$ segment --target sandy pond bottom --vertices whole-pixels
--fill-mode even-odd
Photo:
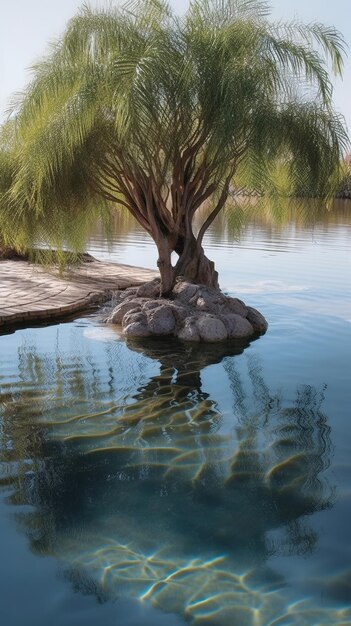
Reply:
[[[351,306],[350,271],[346,260],[351,248],[351,214],[345,204],[331,217],[308,227],[292,216],[281,230],[257,221],[248,226],[239,241],[234,241],[227,221],[217,224],[207,238],[207,252],[217,262],[223,289],[260,309],[271,324],[266,335],[248,345],[202,347],[153,340],[126,343],[95,314],[63,324],[22,330],[0,337],[0,620],[7,626],[96,626],[130,626],[194,624],[216,626],[341,626],[351,625],[351,443],[349,417],[350,400]],[[152,265],[154,251],[135,225],[117,238],[111,256],[121,262],[131,262],[132,251]],[[94,254],[106,258],[107,253],[97,232],[90,245]]]

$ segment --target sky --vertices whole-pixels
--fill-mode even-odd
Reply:
[[[83,2],[82,0],[0,0],[0,121],[5,120],[5,113],[12,94],[22,90],[29,79],[28,68],[45,53],[48,42],[62,33],[69,18],[74,15]],[[334,26],[342,32],[348,46],[350,58],[346,60],[343,80],[335,81],[334,100],[336,110],[344,115],[351,132],[351,37],[350,0],[271,0],[272,19],[288,19],[297,18],[305,22],[317,21]],[[184,11],[188,4],[188,0],[171,0],[171,4],[180,12]],[[94,7],[98,4],[97,0],[93,0],[89,3]],[[111,4],[119,4],[118,0],[110,0]],[[98,1],[103,5],[103,0]]]

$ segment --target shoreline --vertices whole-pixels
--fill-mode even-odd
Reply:
[[[0,260],[0,334],[9,327],[20,325],[26,322],[38,322],[53,321],[86,309],[92,305],[104,302],[117,290],[140,285],[158,276],[158,271],[127,265],[101,261],[95,259],[88,263],[83,263],[68,269],[61,275],[57,269],[44,267],[22,260]]]

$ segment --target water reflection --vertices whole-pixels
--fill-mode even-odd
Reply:
[[[345,608],[329,609],[327,601],[320,609],[316,601],[301,599],[272,568],[272,555],[309,555],[315,548],[319,539],[310,523],[311,515],[333,505],[334,492],[325,475],[332,456],[331,432],[323,407],[325,390],[301,385],[289,406],[267,385],[259,359],[247,352],[245,375],[250,382],[249,392],[243,381],[243,364],[237,360],[245,345],[203,347],[151,341],[130,344],[121,351],[119,342],[106,344],[103,361],[77,354],[65,360],[58,350],[40,356],[32,345],[24,345],[18,352],[19,385],[15,394],[11,384],[1,395],[3,429],[2,436],[3,486],[10,487],[10,502],[31,505],[31,511],[17,515],[18,526],[27,534],[33,552],[52,555],[63,562],[72,585],[83,593],[94,593],[101,602],[110,597],[130,596],[179,615],[191,623],[218,625],[262,626],[327,624],[344,625],[351,623],[351,611]],[[221,361],[231,389],[233,405],[232,415],[223,415],[216,400],[205,391],[201,377],[204,367]],[[118,368],[131,369],[135,353],[141,353],[145,369],[146,357],[158,364],[138,387],[131,395],[118,378]],[[322,580],[321,585],[328,599],[328,581]],[[67,404],[67,397],[74,403],[72,411]]]
[[[315,200],[280,199],[279,202],[259,198],[251,199],[242,197],[228,202],[226,209],[218,215],[205,238],[205,243],[210,249],[212,245],[223,247],[228,244],[250,245],[254,239],[259,247],[267,246],[277,251],[299,250],[303,241],[308,241],[316,230],[317,242],[319,236],[325,237],[337,227],[346,237],[351,224],[351,200],[335,199],[327,210]],[[95,224],[90,237],[90,249],[98,255],[109,250],[121,257],[132,244],[134,253],[139,246],[154,245],[151,239],[140,226],[127,210],[121,209],[110,214],[111,224],[106,232],[106,225],[101,223]],[[209,209],[204,204],[195,215],[194,230],[199,229]]]

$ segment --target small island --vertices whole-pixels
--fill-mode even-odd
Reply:
[[[206,255],[202,244],[206,232],[237,189],[253,189],[271,201],[301,195],[318,198],[319,205],[329,199],[339,184],[340,162],[347,138],[342,119],[333,111],[331,82],[325,67],[330,61],[337,76],[342,72],[343,40],[337,31],[318,24],[275,24],[268,20],[266,2],[233,3],[222,9],[214,2],[195,1],[183,18],[178,18],[166,3],[146,0],[138,3],[132,13],[126,8],[95,11],[85,6],[72,21],[49,55],[35,66],[32,79],[0,133],[0,191],[1,239],[18,253],[40,242],[60,250],[65,247],[82,251],[91,222],[109,212],[126,208],[157,245],[160,280],[147,287],[153,298],[162,298],[162,303],[141,300],[141,292],[125,299],[108,320],[122,324],[127,336],[174,334],[183,340],[221,341],[265,332],[268,322],[254,309],[221,293],[215,265]],[[206,211],[197,231],[194,227],[194,219],[205,205]],[[299,88],[302,80],[305,85],[303,97]]]

